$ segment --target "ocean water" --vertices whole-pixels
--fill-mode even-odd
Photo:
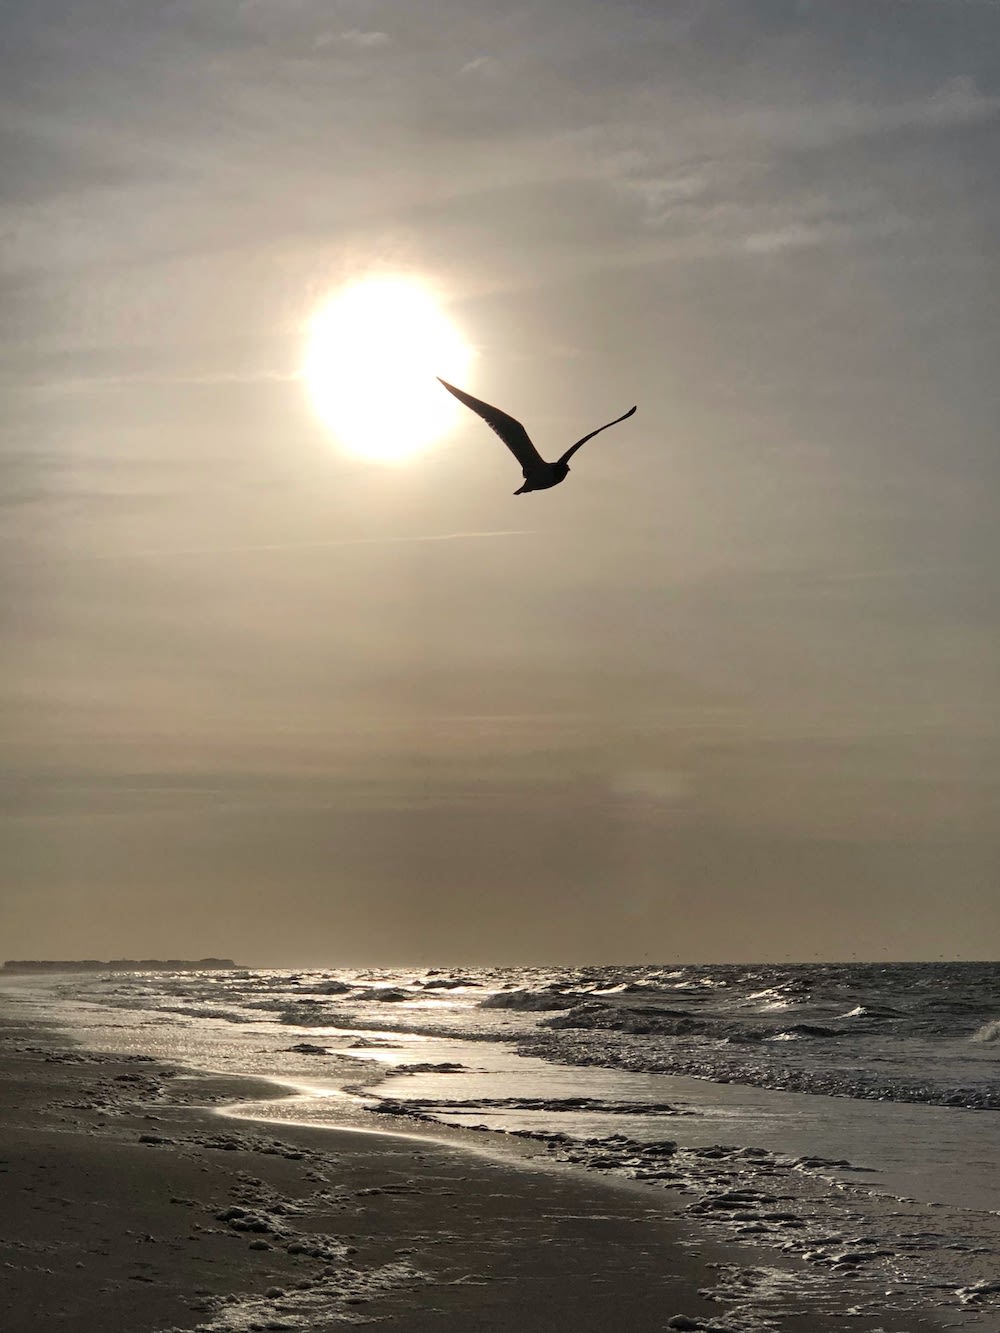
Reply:
[[[700,1232],[758,1247],[755,1327],[767,1328],[768,1253],[793,1258],[803,1287],[848,1297],[857,1311],[902,1310],[938,1315],[942,1326],[991,1333],[1000,1331],[1000,964],[607,967],[577,969],[277,970],[21,977],[4,985],[13,999],[95,1049],[148,1053],[192,1068],[262,1076],[283,1084],[285,1098],[236,1108],[242,1117],[446,1135],[460,1130],[478,1146],[528,1143],[555,1169],[597,1172],[670,1194]]]

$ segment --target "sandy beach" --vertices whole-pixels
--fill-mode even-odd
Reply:
[[[179,1330],[323,1329],[367,1321],[410,1333],[444,1329],[508,1330],[742,1330],[761,1326],[754,1311],[753,1250],[720,1247],[695,1235],[667,1197],[652,1199],[631,1188],[408,1136],[253,1124],[220,1117],[212,1108],[244,1098],[276,1095],[274,1085],[189,1074],[141,1057],[108,1056],[73,1048],[62,1036],[8,1017],[0,1021],[2,1226],[0,1236],[8,1333],[63,1330],[67,1333],[174,1333]],[[846,1326],[864,1333],[913,1333],[936,1323],[860,1317],[805,1308],[800,1288],[771,1327],[790,1333],[817,1333]],[[771,1287],[781,1273],[767,1260]]]

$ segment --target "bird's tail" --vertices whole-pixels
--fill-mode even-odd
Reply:
[[[527,492],[532,489],[529,485],[526,480],[519,489],[512,494],[519,495]]]

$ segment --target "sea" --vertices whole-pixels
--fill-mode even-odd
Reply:
[[[4,982],[4,992],[30,1015],[62,1030],[89,1049],[152,1056],[192,1070],[251,1075],[279,1085],[279,1097],[221,1107],[221,1113],[247,1120],[385,1130],[464,1143],[474,1151],[527,1153],[551,1170],[583,1172],[651,1192],[690,1218],[691,1245],[706,1236],[748,1248],[753,1257],[720,1274],[719,1299],[736,1310],[744,1284],[749,1328],[777,1328],[767,1309],[787,1308],[790,1283],[807,1299],[835,1298],[841,1311],[933,1314],[944,1328],[1000,1333],[1000,963],[685,965],[568,968],[282,969],[29,975]]]

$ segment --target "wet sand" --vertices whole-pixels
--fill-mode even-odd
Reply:
[[[774,1295],[774,1260],[746,1248],[720,1247],[695,1234],[669,1198],[649,1198],[636,1188],[400,1135],[250,1124],[218,1116],[213,1105],[275,1095],[272,1085],[187,1074],[146,1059],[93,1054],[71,1047],[61,1036],[0,1017],[0,1245],[7,1333],[166,1333],[271,1329],[323,1330],[368,1321],[402,1333],[455,1329],[531,1333],[754,1329],[765,1303],[780,1333],[819,1333],[846,1328],[863,1333],[910,1333],[942,1327],[934,1321],[848,1315],[849,1291],[817,1293],[820,1304],[842,1298],[840,1313],[807,1308],[809,1297]],[[754,1284],[755,1263],[768,1265],[771,1295]]]

